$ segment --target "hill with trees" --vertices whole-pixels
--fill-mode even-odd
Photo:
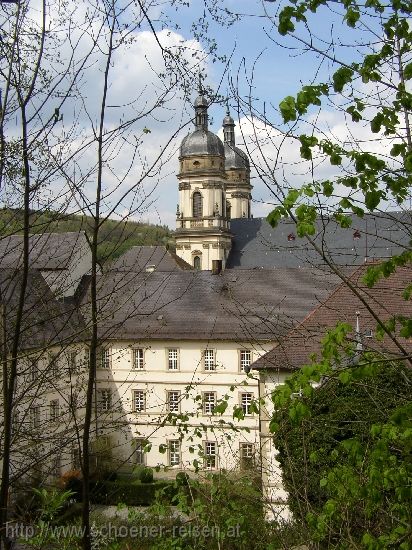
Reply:
[[[167,226],[127,220],[104,219],[101,223],[99,234],[98,259],[101,264],[112,261],[134,246],[143,245],[160,245],[169,246],[173,244],[172,233]],[[63,214],[59,212],[50,210],[44,211],[31,210],[29,214],[30,233],[34,234],[58,232],[56,233],[84,231],[89,238],[92,234],[93,220],[90,216],[71,214]],[[24,222],[23,210],[3,208],[0,212],[0,236],[23,233]]]

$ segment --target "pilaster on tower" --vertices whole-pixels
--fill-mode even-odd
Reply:
[[[197,269],[210,270],[217,267],[224,269],[231,246],[231,236],[227,209],[226,192],[225,153],[223,144],[219,137],[208,130],[208,102],[204,96],[200,95],[195,102],[195,131],[186,136],[181,143],[179,160],[180,168],[178,176],[179,184],[179,202],[177,216],[176,239],[176,253],[183,259]]]

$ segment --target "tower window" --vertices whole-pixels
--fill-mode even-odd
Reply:
[[[200,192],[195,192],[193,195],[193,217],[196,218],[201,218],[203,213],[202,196]]]
[[[194,269],[199,270],[201,269],[201,260],[199,256],[195,256],[193,260],[193,263]]]

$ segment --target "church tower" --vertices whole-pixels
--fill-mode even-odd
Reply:
[[[176,254],[197,269],[218,271],[225,268],[226,260],[231,247],[231,236],[227,209],[226,192],[225,148],[218,136],[208,130],[208,102],[204,96],[200,95],[195,102],[195,131],[186,136],[181,143],[179,160],[180,168],[178,176],[179,184],[179,202],[177,210],[176,247]]]
[[[225,169],[227,178],[226,187],[227,210],[229,218],[251,218],[251,194],[252,186],[250,183],[250,168],[248,156],[240,149],[235,144],[235,124],[233,119],[228,110],[223,122],[225,161]]]

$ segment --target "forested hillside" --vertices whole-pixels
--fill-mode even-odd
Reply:
[[[100,238],[99,249],[99,263],[105,263],[113,260],[135,245],[167,245],[172,244],[172,235],[168,227],[131,221],[122,221],[107,219],[102,224],[99,234]],[[30,233],[62,232],[85,231],[87,235],[91,235],[92,217],[70,214],[64,214],[50,210],[48,211],[31,211],[30,216]],[[5,236],[22,232],[23,222],[23,211],[15,209],[0,209],[0,235]]]

